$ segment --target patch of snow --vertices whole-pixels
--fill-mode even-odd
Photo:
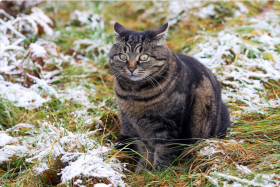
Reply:
[[[3,146],[14,141],[14,138],[5,133],[6,132],[0,131],[0,146]]]
[[[37,58],[42,57],[43,59],[47,59],[48,57],[46,50],[40,45],[35,43],[31,43],[33,44],[29,44],[31,45],[29,46],[32,58]]]
[[[12,160],[9,158],[13,156],[23,157],[27,155],[29,150],[28,149],[26,146],[16,145],[5,145],[4,147],[0,149],[0,153],[1,157],[0,158],[0,162],[8,161]]]
[[[59,94],[57,92],[52,86],[48,85],[48,82],[50,82],[42,79],[40,79],[34,76],[27,74],[30,78],[31,78],[37,83],[36,85],[32,85],[33,88],[39,86],[44,90],[51,95],[54,95],[57,99],[59,96]]]
[[[77,179],[74,183],[76,185],[82,183],[82,180],[81,179]]]
[[[51,99],[49,98],[42,98],[40,95],[30,88],[30,89],[24,87],[18,84],[15,84],[3,81],[0,81],[0,97],[8,100],[12,102],[14,102],[15,106],[24,107],[28,109],[38,108],[39,107],[45,102],[49,101]]]
[[[249,13],[249,9],[248,11],[247,6],[244,5],[244,4],[240,2],[236,2],[235,4],[239,7],[240,12],[248,14],[246,13]]]
[[[88,27],[92,29],[104,29],[104,21],[101,15],[93,12],[92,10],[85,10],[81,11],[79,10],[75,10],[72,14],[71,12],[70,18],[73,20],[77,19],[78,20],[82,23],[80,24],[84,24]]]
[[[249,174],[253,172],[248,168],[245,166],[236,164],[236,168],[242,172],[246,174]]]
[[[40,163],[40,164],[33,167],[33,170],[37,175],[40,174],[45,171],[49,169],[49,168],[46,163]]]
[[[6,129],[6,131],[20,131],[20,128],[28,129],[32,129],[36,126],[25,123],[21,123],[19,124],[18,124],[12,127],[13,128]]]
[[[95,187],[112,187],[112,185],[110,184],[98,183],[93,186]]]
[[[71,99],[78,102],[79,103],[87,107],[93,108],[97,108],[94,104],[89,101],[88,98],[89,94],[93,94],[92,93],[87,91],[86,88],[85,88],[81,86],[78,86],[74,88],[67,88],[65,91],[65,98],[63,99],[71,100]]]
[[[227,174],[216,172],[211,172],[213,173],[209,173],[214,177],[216,177],[221,178],[225,180],[231,181],[235,181],[234,183],[236,187],[240,186],[239,183],[245,183],[247,187],[248,186],[256,186],[271,187],[278,186],[280,181],[276,179],[276,180],[271,179],[277,175],[273,174],[272,173],[272,177],[269,177],[267,178],[270,180],[265,183],[266,184],[261,183],[258,179],[258,177],[262,177],[263,176],[259,174],[254,177],[254,179],[250,180],[233,176]],[[267,177],[266,174],[264,178],[266,178]]]
[[[227,85],[222,92],[222,97],[225,101],[230,102],[241,101],[248,106],[245,106],[240,107],[247,111],[256,111],[263,113],[265,108],[272,107],[278,107],[280,104],[280,99],[271,99],[268,101],[263,97],[266,93],[260,90],[265,90],[262,81],[268,81],[269,79],[280,80],[280,70],[276,67],[280,66],[280,61],[268,60],[259,55],[263,53],[261,49],[272,55],[274,59],[280,58],[280,56],[277,52],[273,50],[272,46],[280,44],[280,31],[275,30],[273,24],[269,25],[266,23],[258,22],[258,24],[246,26],[248,27],[258,29],[263,29],[265,23],[266,29],[273,33],[270,37],[266,32],[260,36],[254,36],[249,40],[256,41],[263,44],[251,44],[250,42],[246,42],[242,39],[242,35],[233,31],[236,28],[229,28],[218,33],[218,37],[207,36],[204,41],[198,44],[193,50],[193,56],[212,70],[223,84]],[[224,56],[230,56],[235,59],[233,64],[226,64],[225,61]],[[249,49],[251,54],[255,54],[256,58],[248,57]],[[247,51],[244,55],[239,52],[246,47]],[[251,77],[257,77],[262,80],[255,80]],[[235,55],[231,54],[230,51],[231,49]],[[246,27],[245,25],[241,27]]]
[[[198,14],[201,18],[205,19],[210,16],[214,16],[216,14],[215,7],[213,4],[209,4],[208,6],[204,7],[199,10]]]

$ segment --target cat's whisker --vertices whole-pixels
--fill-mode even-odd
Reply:
[[[149,77],[154,80],[155,80],[155,82],[160,86],[162,93],[163,91],[163,89],[161,85],[159,84],[157,80],[150,76],[147,77]]]
[[[155,85],[152,80],[153,79],[148,78],[150,77],[148,76],[146,77],[153,86],[154,89]]]
[[[159,73],[154,73],[159,77],[161,77],[166,79],[166,77],[158,74]]]

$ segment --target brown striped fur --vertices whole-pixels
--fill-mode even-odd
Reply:
[[[126,29],[117,22],[114,27],[115,35],[115,43],[110,52],[110,65],[115,77],[115,92],[119,109],[121,114],[121,119],[122,123],[120,139],[133,138],[143,143],[137,145],[137,150],[141,152],[145,159],[141,159],[136,169],[139,172],[145,164],[149,168],[149,162],[155,167],[170,164],[172,154],[179,153],[178,149],[174,149],[175,144],[193,143],[200,139],[214,137],[223,137],[230,126],[230,118],[228,109],[221,99],[221,90],[219,82],[213,73],[202,64],[193,58],[182,54],[176,54],[169,49],[165,42],[165,38],[168,27],[168,23],[157,29],[139,32]],[[141,54],[145,54],[149,55],[149,59],[143,62],[138,59]],[[123,54],[127,56],[127,61],[122,61],[118,55]],[[128,68],[135,68],[132,74]]]

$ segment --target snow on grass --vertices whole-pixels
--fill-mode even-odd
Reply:
[[[26,88],[22,86],[19,84],[14,84],[10,82],[2,81],[0,79],[0,97],[8,100],[14,102],[14,104],[15,106],[24,107],[27,109],[37,108],[41,106],[43,103],[48,101],[52,99],[48,97],[46,98],[41,97],[36,91],[31,88]]]
[[[242,172],[246,174],[249,174],[253,172],[248,168],[245,166],[236,164],[236,168]]]
[[[9,136],[9,135],[2,131],[0,131],[0,146],[3,146],[7,144],[7,143],[11,143],[13,141],[13,137]]]
[[[99,14],[94,12],[93,10],[85,10],[81,11],[79,10],[75,10],[75,11],[71,13],[70,18],[73,20],[78,20],[81,24],[86,26],[87,28],[92,29],[104,29],[104,21],[102,15]]]
[[[0,76],[0,97],[13,102],[15,106],[24,107],[27,109],[39,108],[45,102],[50,101],[52,97],[63,99],[72,100],[83,105],[87,108],[98,108],[93,103],[89,101],[88,96],[95,93],[94,84],[90,90],[80,86],[74,88],[68,87],[58,90],[54,89],[52,83],[68,76],[55,76],[63,70],[61,66],[63,62],[67,62],[73,66],[79,65],[75,61],[73,57],[62,54],[56,44],[40,39],[28,46],[24,45],[23,40],[28,38],[20,32],[24,30],[32,31],[34,35],[38,33],[37,24],[43,27],[45,32],[49,37],[54,33],[50,26],[52,22],[39,8],[32,8],[33,13],[29,15],[23,15],[16,18],[10,17],[9,21],[0,20],[4,27],[0,29],[1,35],[1,54],[0,71],[5,74]],[[0,132],[0,150],[1,158],[0,162],[12,161],[17,158],[22,158],[26,162],[33,163],[32,169],[36,175],[40,175],[44,172],[50,169],[52,164],[58,160],[62,163],[66,163],[59,173],[62,183],[68,183],[75,178],[77,183],[81,184],[82,178],[86,177],[88,183],[94,178],[106,178],[111,184],[105,186],[126,186],[121,178],[126,177],[122,174],[123,166],[116,158],[111,158],[112,152],[111,147],[111,143],[103,143],[103,147],[93,137],[98,130],[84,133],[78,131],[74,133],[62,128],[63,124],[59,123],[53,124],[46,122],[38,122],[40,126],[39,128],[29,124],[22,123]],[[85,110],[74,111],[69,115],[74,115],[72,122],[62,121],[65,123],[70,123],[84,121],[85,126],[92,124],[95,121],[101,124],[100,117],[89,115],[86,108]],[[104,42],[104,37],[100,38],[97,36],[90,41],[89,51],[95,48],[103,55],[96,58],[104,57],[111,47]],[[84,24],[90,24],[91,28],[103,29],[104,23],[102,19],[96,14],[92,14],[90,23],[84,21]],[[15,76],[16,83],[7,79],[6,73]],[[80,60],[84,65],[89,60],[81,56]],[[14,137],[10,136],[9,133],[13,134],[15,131],[20,136]],[[46,65],[50,65],[56,69],[50,71]],[[98,70],[93,66],[90,73]],[[86,78],[84,74],[78,78]],[[8,30],[13,31],[10,35]],[[79,12],[75,11],[78,16]]]
[[[197,44],[195,48],[189,53],[211,69],[217,76],[221,83],[226,85],[223,91],[223,100],[232,103],[239,101],[245,104],[241,108],[247,111],[256,111],[262,113],[269,107],[277,108],[280,104],[280,100],[278,97],[271,99],[266,98],[266,94],[263,82],[267,82],[271,79],[278,81],[280,78],[280,54],[275,50],[275,46],[280,44],[280,35],[279,24],[274,22],[270,23],[259,20],[258,21],[254,20],[257,24],[246,25],[228,28],[218,33],[218,36],[203,36],[204,41]],[[234,31],[239,29],[246,29],[251,30],[251,32],[242,34]],[[250,36],[249,40],[244,38]]]
[[[88,136],[94,136],[94,132],[83,133],[77,132],[73,133],[61,127],[64,124],[56,124],[56,126],[47,122],[39,122],[40,126],[34,134],[34,138],[29,141],[24,140],[27,139],[20,136],[13,138],[2,132],[0,133],[1,139],[1,145],[4,146],[0,149],[1,157],[1,161],[6,161],[11,160],[11,157],[24,157],[26,162],[34,163],[33,170],[37,175],[49,169],[50,165],[54,160],[58,159],[63,163],[67,163],[66,167],[62,169],[59,175],[61,175],[61,182],[66,183],[74,178],[88,177],[90,182],[90,177],[105,178],[109,180],[113,186],[126,186],[122,179],[122,178],[126,176],[122,175],[123,167],[116,158],[111,158],[111,147],[103,146]],[[32,127],[30,124],[19,124],[13,128],[20,127]],[[13,146],[8,144],[13,143]]]
[[[67,62],[74,66],[77,65],[73,57],[61,54],[57,45],[52,42],[49,42],[39,38],[35,43],[31,43],[28,48],[23,46],[23,41],[26,37],[19,32],[23,29],[33,29],[33,33],[37,35],[37,24],[40,24],[48,35],[52,35],[48,24],[52,25],[52,21],[38,8],[32,8],[33,14],[19,16],[15,19],[11,17],[11,21],[2,21],[5,27],[1,28],[1,34],[0,36],[3,41],[1,43],[0,54],[1,58],[0,65],[0,71],[6,74],[17,76],[18,77],[14,79],[19,81],[15,83],[6,81],[2,75],[0,78],[0,97],[13,102],[16,106],[23,107],[30,109],[40,107],[45,102],[51,100],[51,96],[58,98],[65,97],[70,100],[72,99],[88,107],[94,107],[94,105],[89,102],[87,96],[90,94],[81,87],[73,89],[68,88],[59,95],[55,88],[50,84],[54,81],[52,79],[59,80],[55,76],[63,70],[61,66],[63,62]],[[103,57],[104,55],[104,49],[108,53],[109,47],[102,39],[96,37],[96,40],[91,40],[91,44],[95,45],[90,47],[100,47],[100,50],[103,50]],[[46,68],[46,65],[51,65],[57,68],[51,71]],[[82,63],[85,64],[89,59],[81,58]],[[7,34],[9,29],[16,34],[14,35]],[[96,67],[91,67],[92,71],[97,71]],[[49,95],[43,98],[41,95],[45,93]],[[16,24],[20,24],[20,27],[15,27]],[[26,80],[27,76],[30,80]],[[27,24],[30,23],[31,27]],[[30,82],[31,79],[34,82]]]
[[[239,145],[243,143],[243,140],[238,141],[234,140],[216,140],[210,139],[200,144],[205,146],[199,149],[199,153],[202,157],[207,156],[210,161],[215,159],[216,163],[212,166],[210,172],[206,176],[211,182],[217,186],[219,186],[219,183],[223,183],[223,186],[245,186],[243,185],[250,186],[278,186],[280,183],[280,175],[274,174],[256,174],[257,169],[253,170],[249,169],[247,166],[240,164],[236,163],[236,162],[232,155],[236,154],[235,157],[248,155],[249,157],[250,153],[243,149],[241,145]],[[228,169],[226,170],[219,164],[226,164]],[[241,158],[237,160],[243,160]],[[239,175],[237,177],[236,173]]]
[[[47,59],[48,57],[46,50],[40,45],[35,43],[31,43],[33,44],[30,44],[29,49],[30,47],[31,56],[34,58],[38,58],[40,57],[44,59]]]
[[[68,88],[64,91],[65,95],[64,99],[71,100],[73,100],[89,108],[98,108],[93,103],[89,101],[88,96],[95,93],[93,92],[96,90],[89,90],[85,88],[82,86],[78,86],[74,88]]]
[[[205,3],[197,1],[191,0],[182,0],[180,1],[171,1],[168,5],[168,14],[167,18],[166,18],[170,25],[174,25],[175,24],[179,21],[181,20],[186,21],[189,19],[190,15],[194,15],[205,20],[209,18],[210,17],[219,18],[221,13],[218,13],[217,10],[219,10],[223,8],[217,3],[213,2]],[[235,17],[239,17],[241,16],[246,17],[249,12],[247,8],[244,4],[240,2],[236,2],[235,4],[236,5],[231,7],[232,11],[235,12]],[[158,2],[155,4],[157,11],[162,8],[163,5]],[[226,15],[230,13],[228,12],[222,12]]]
[[[225,180],[225,182],[230,182],[235,181],[234,186],[245,186],[243,185],[250,186],[255,186],[270,187],[279,186],[280,184],[280,176],[278,175],[272,174],[271,176],[267,175],[258,174],[254,176],[255,177],[251,180],[250,180],[243,178],[234,176],[227,174],[217,172],[213,172],[209,174],[213,175],[212,176]],[[232,186],[231,184],[227,184],[228,186]],[[267,180],[264,180],[265,179]]]

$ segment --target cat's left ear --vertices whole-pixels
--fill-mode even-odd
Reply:
[[[121,34],[126,32],[127,31],[129,30],[127,29],[123,26],[117,22],[114,24],[114,38],[116,43],[120,42],[122,40],[121,38]]]
[[[154,37],[164,37],[165,38],[166,37],[169,26],[168,22],[167,24],[166,22],[165,24],[158,28],[154,30],[152,30],[152,35],[154,35]]]
[[[150,36],[152,40],[156,42],[157,45],[161,45],[165,43],[165,38],[167,35],[168,30],[169,26],[169,24],[167,23],[158,28],[154,30],[153,29]]]
[[[167,35],[168,27],[169,27],[168,23],[165,23],[165,24],[158,28],[153,30],[151,30],[150,37],[154,44],[158,46],[163,45],[166,43],[165,38]]]

